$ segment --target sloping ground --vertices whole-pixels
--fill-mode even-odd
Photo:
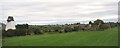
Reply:
[[[3,42],[3,46],[117,46],[118,42],[118,31],[117,30],[119,29],[116,28],[112,28],[114,29],[110,29],[103,31],[91,31],[77,32],[68,33],[54,34],[50,34],[38,35],[28,36],[14,37],[5,38],[4,41],[6,42]]]

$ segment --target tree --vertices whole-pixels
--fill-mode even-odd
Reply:
[[[89,25],[90,29],[93,23],[90,21],[89,22]]]
[[[89,20],[89,24],[92,24],[91,20],[90,22]]]
[[[94,22],[93,27],[94,25],[96,30],[100,29],[100,25],[104,24],[104,22],[102,20],[98,19],[95,21]]]
[[[18,29],[28,29],[29,27],[29,25],[27,24],[17,24],[16,27]]]
[[[94,22],[95,25],[100,25],[105,23],[101,20],[99,19],[98,19],[95,21]]]
[[[80,25],[80,23],[74,23],[74,25]]]

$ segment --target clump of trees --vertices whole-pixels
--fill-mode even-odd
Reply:
[[[14,30],[9,30],[7,31],[3,30],[3,36],[11,37],[12,36],[18,36],[33,35],[38,35],[46,33],[64,33],[75,32],[73,31],[77,32],[80,31],[78,32],[83,31],[97,31],[95,30],[99,31],[97,30],[101,31],[99,30],[104,30],[112,28],[119,26],[120,26],[120,24],[118,21],[117,23],[111,22],[104,22],[103,20],[97,19],[98,20],[93,21],[95,22],[89,21],[89,24],[84,24],[76,23],[72,24],[58,25],[60,24],[54,25],[35,25],[21,24],[16,25],[16,28],[18,29]]]
[[[103,30],[112,28],[117,27],[118,27],[118,23],[110,22],[105,23],[105,22],[99,19],[95,20],[97,21],[93,21],[95,22],[91,25],[95,27],[92,27],[96,30]]]

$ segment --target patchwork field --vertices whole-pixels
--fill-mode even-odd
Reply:
[[[116,28],[112,28],[114,29],[110,29],[103,31],[88,31],[74,32],[68,33],[54,34],[50,34],[38,35],[26,36],[14,37],[10,37],[4,38],[3,46],[117,46],[118,44],[118,29]]]

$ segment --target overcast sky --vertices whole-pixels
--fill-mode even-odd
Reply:
[[[15,23],[18,24],[26,23],[31,24],[58,24],[73,23],[77,22],[84,23],[88,23],[89,21],[93,21],[97,19],[101,19],[107,22],[109,21],[116,22],[118,17],[118,1],[120,0],[0,0],[0,20],[2,20],[5,24],[6,22],[6,20],[8,16],[13,16],[15,20]]]

